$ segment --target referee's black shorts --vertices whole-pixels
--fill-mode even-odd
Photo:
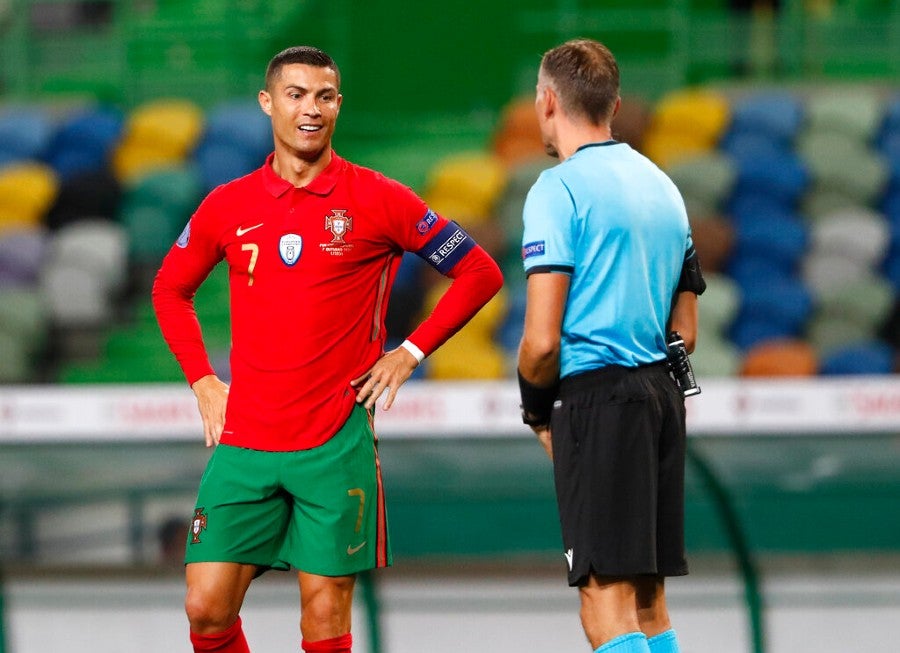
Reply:
[[[634,368],[611,366],[563,378],[551,421],[554,473],[565,554],[569,567],[568,581],[571,586],[585,585],[590,574],[601,576],[661,575],[672,576],[688,574],[684,550],[684,473],[686,440],[684,399],[663,362]]]

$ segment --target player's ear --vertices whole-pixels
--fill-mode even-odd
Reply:
[[[272,102],[271,95],[265,90],[260,90],[258,94],[258,101],[261,108],[263,112],[270,116],[272,111]]]

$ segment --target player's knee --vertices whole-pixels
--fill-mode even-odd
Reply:
[[[354,582],[349,578],[331,578],[326,582],[304,587],[302,599],[302,620],[308,626],[316,629],[323,628],[328,630],[349,628],[349,622]]]
[[[189,589],[185,598],[185,609],[190,625],[191,631],[200,634],[205,634],[224,631],[236,621],[238,614],[231,606],[201,591],[194,589]]]

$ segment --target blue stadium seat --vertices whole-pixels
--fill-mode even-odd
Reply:
[[[820,368],[820,373],[826,375],[854,375],[877,374],[889,374],[894,371],[895,361],[895,352],[889,345],[883,342],[874,340],[850,344],[838,348],[823,357]]]
[[[767,205],[764,201],[754,206],[748,203],[742,203],[732,216],[735,233],[735,244],[733,253],[732,264],[739,263],[736,259],[747,257],[768,260],[773,266],[786,271],[793,271],[808,249],[808,236],[806,224],[798,215],[776,204],[769,203],[767,211],[758,209]]]
[[[768,324],[780,334],[793,336],[801,333],[812,313],[814,303],[812,295],[808,288],[798,279],[785,277],[770,277],[742,287],[740,307],[735,323],[748,322],[762,322]]]
[[[10,109],[0,114],[0,151],[10,156],[15,160],[40,160],[48,150],[53,133],[53,124],[45,112],[36,107],[23,107],[16,109]]]
[[[730,340],[741,350],[745,352],[755,346],[765,342],[778,341],[794,337],[796,335],[782,325],[775,324],[764,319],[743,320],[739,318],[732,326],[728,334]]]
[[[206,126],[203,141],[211,143],[227,143],[238,147],[259,165],[273,148],[273,143],[270,118],[264,114],[256,102],[225,102],[212,108],[206,118]]]
[[[786,144],[793,142],[804,120],[804,109],[799,99],[790,93],[778,91],[757,93],[733,102],[731,126],[733,130],[738,132],[759,133]]]
[[[110,153],[123,133],[124,117],[118,110],[104,107],[96,107],[79,112],[68,119],[57,130],[51,142],[47,160],[64,180],[80,173],[90,172],[105,165]]]
[[[737,153],[734,157],[737,173],[737,178],[734,193],[760,193],[774,200],[790,205],[796,202],[808,188],[811,178],[807,165],[793,151],[773,149],[768,150],[758,143],[748,145],[747,151]]]
[[[230,143],[222,142],[206,141],[199,146],[193,155],[195,159],[204,190],[208,192],[218,186],[243,176],[258,168],[263,161],[242,148]]]

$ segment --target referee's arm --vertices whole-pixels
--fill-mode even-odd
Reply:
[[[522,420],[532,428],[549,457],[553,458],[549,426],[550,416],[558,385],[560,362],[561,329],[570,282],[570,275],[557,272],[540,272],[529,275],[527,280],[526,307],[523,336],[520,344],[518,360],[518,372],[522,403]]]
[[[670,317],[670,326],[669,330],[678,332],[684,341],[686,350],[690,353],[694,352],[698,331],[698,295],[691,291],[683,291],[677,293]]]

